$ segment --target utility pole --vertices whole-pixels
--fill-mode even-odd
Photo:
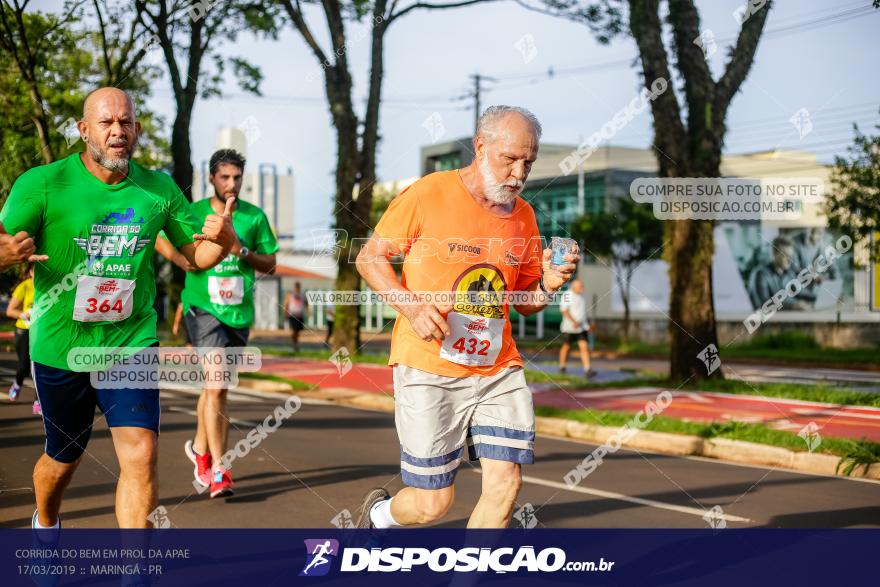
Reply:
[[[469,76],[473,81],[473,88],[471,94],[465,97],[474,98],[474,132],[476,133],[477,126],[481,112],[481,95],[483,88],[483,83],[488,82],[495,82],[499,81],[495,78],[476,73]]]

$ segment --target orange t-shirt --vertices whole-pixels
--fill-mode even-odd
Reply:
[[[452,329],[452,336],[443,341],[425,341],[417,336],[407,318],[400,314],[394,324],[389,365],[400,363],[430,373],[452,377],[495,374],[505,368],[523,364],[512,336],[508,305],[501,294],[507,291],[524,291],[540,277],[542,247],[534,212],[531,206],[518,196],[510,216],[502,217],[492,214],[477,203],[466,189],[457,170],[430,174],[414,183],[393,200],[375,230],[377,235],[392,242],[405,253],[402,283],[410,291],[431,295]]]

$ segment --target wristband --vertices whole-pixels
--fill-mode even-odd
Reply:
[[[543,277],[543,273],[542,272],[539,282],[539,287],[544,293],[546,295],[552,300],[554,297],[556,292],[552,292],[547,289],[544,283]]]

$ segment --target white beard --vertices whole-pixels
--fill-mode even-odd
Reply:
[[[513,201],[521,191],[524,184],[518,181],[514,184],[511,184],[506,187],[515,187],[517,191],[513,192],[506,188],[505,184],[501,184],[495,180],[488,163],[488,155],[484,155],[480,162],[479,167],[483,180],[484,194],[487,199],[495,203],[502,204],[507,204]]]

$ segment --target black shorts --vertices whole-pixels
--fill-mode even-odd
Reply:
[[[195,347],[226,348],[246,346],[249,338],[249,328],[234,328],[223,323],[213,315],[197,307],[191,307],[184,315],[187,333],[190,343]]]
[[[584,330],[576,333],[563,333],[564,337],[564,342],[568,344],[576,344],[579,340],[588,341],[588,330]]]
[[[302,318],[293,316],[288,317],[289,324],[292,330],[296,332],[301,331],[305,329],[305,325]]]
[[[160,422],[159,389],[122,388],[108,389],[93,386],[90,372],[74,372],[33,362],[33,377],[38,398],[41,405],[46,438],[45,452],[50,458],[63,463],[73,463],[85,452],[92,430],[96,407],[100,408],[108,427],[134,427],[148,429],[158,434]]]

